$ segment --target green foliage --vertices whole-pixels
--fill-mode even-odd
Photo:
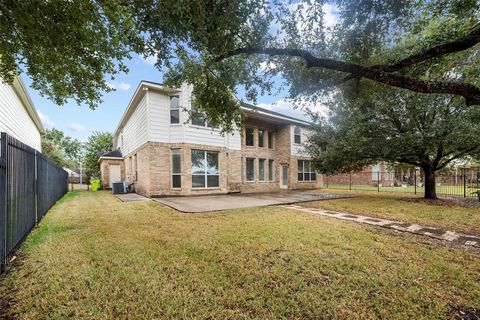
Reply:
[[[465,158],[480,151],[480,125],[480,108],[466,108],[459,97],[428,96],[397,89],[378,89],[366,98],[353,100],[336,97],[337,103],[331,107],[332,117],[321,125],[310,141],[309,150],[315,157],[315,164],[322,173],[335,173],[361,169],[365,166],[380,162],[400,163],[417,166],[435,172],[444,169],[456,160]]]
[[[122,61],[130,58],[130,51],[143,51],[143,42],[132,13],[130,1],[100,1],[88,0],[66,1],[39,1],[27,0],[23,1],[0,1],[1,16],[0,14],[0,51],[2,55],[0,62],[0,78],[12,83],[15,74],[20,71],[27,71],[33,82],[31,86],[60,105],[65,104],[68,98],[72,98],[79,104],[85,103],[91,108],[95,108],[101,101],[102,91],[111,91],[104,79],[106,75],[114,78],[117,73],[128,71]]]
[[[104,132],[94,131],[88,138],[85,147],[85,152],[84,163],[86,170],[87,176],[95,178],[99,178],[100,176],[99,158],[102,154],[112,150],[113,146],[113,135],[108,132]]]
[[[75,139],[65,135],[63,131],[54,128],[52,129],[47,129],[45,134],[42,138],[42,147],[43,153],[63,167],[75,168],[79,166],[79,161],[82,155],[84,146],[82,144],[78,139]]]
[[[59,145],[55,144],[55,142],[50,140],[46,140],[42,138],[41,147],[42,145],[42,153],[48,157],[51,160],[61,167],[65,167],[67,164],[67,162],[61,149]]]

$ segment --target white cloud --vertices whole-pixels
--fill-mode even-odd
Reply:
[[[126,91],[130,89],[131,88],[131,84],[124,82],[115,82],[115,81],[111,83],[107,83],[107,86],[111,88],[111,89],[122,90]]]
[[[312,112],[324,115],[326,114],[327,108],[323,103],[319,102],[313,103],[305,100],[293,101],[289,99],[281,99],[271,104],[267,104],[261,103],[257,105],[262,108],[263,108],[283,114],[289,116],[308,121],[311,120],[305,111],[309,110]],[[297,108],[294,107],[297,106]]]
[[[264,71],[267,71],[275,69],[277,66],[274,62],[270,61],[264,61],[260,63],[260,69]]]
[[[157,57],[152,55],[153,56],[141,57],[144,62],[150,65],[155,65],[155,64],[157,61]]]
[[[73,122],[68,125],[68,129],[75,132],[84,132],[86,131],[86,127],[84,125],[77,123],[76,123]]]
[[[338,21],[338,9],[335,4],[328,3],[324,3],[322,7],[323,8],[324,16],[323,18],[324,26],[329,27],[331,27],[335,25]]]
[[[39,110],[37,110],[37,112],[41,121],[45,128],[52,129],[55,125],[55,123],[50,119],[48,115],[44,114]]]

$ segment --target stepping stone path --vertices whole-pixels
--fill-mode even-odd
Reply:
[[[415,234],[427,236],[434,238],[451,242],[456,244],[478,248],[480,248],[480,237],[460,233],[436,228],[423,226],[416,224],[402,222],[370,217],[356,214],[337,212],[314,208],[308,208],[296,205],[284,205],[283,207],[333,218],[382,227]]]

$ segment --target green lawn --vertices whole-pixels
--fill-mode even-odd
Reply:
[[[2,310],[4,315],[27,319],[87,318],[92,319],[179,319],[183,318],[210,319],[316,319],[321,318],[366,319],[370,318],[425,319],[450,318],[448,303],[453,302],[462,306],[480,308],[480,256],[458,250],[448,250],[441,244],[418,243],[412,236],[403,237],[386,234],[382,230],[278,207],[268,207],[202,214],[181,214],[154,202],[121,203],[107,192],[72,192],[52,209],[22,247],[22,262],[0,282],[0,297],[7,297],[10,305]]]
[[[301,204],[302,206],[320,208],[368,215],[374,217],[410,222],[459,231],[480,235],[480,209],[475,207],[469,208],[454,206],[437,205],[404,201],[410,197],[413,198],[413,195],[404,195],[385,193],[373,193],[365,191],[354,191],[326,189],[321,189],[322,192],[342,193],[354,195],[354,199],[342,199],[327,201],[322,201],[310,202]]]

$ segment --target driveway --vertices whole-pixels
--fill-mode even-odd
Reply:
[[[167,197],[159,198],[154,198],[154,200],[173,208],[179,211],[184,212],[193,213],[224,210],[231,209],[273,205],[288,204],[311,201],[344,198],[351,196],[309,191],[281,191],[283,192],[267,193],[237,194],[220,195],[198,196]]]

